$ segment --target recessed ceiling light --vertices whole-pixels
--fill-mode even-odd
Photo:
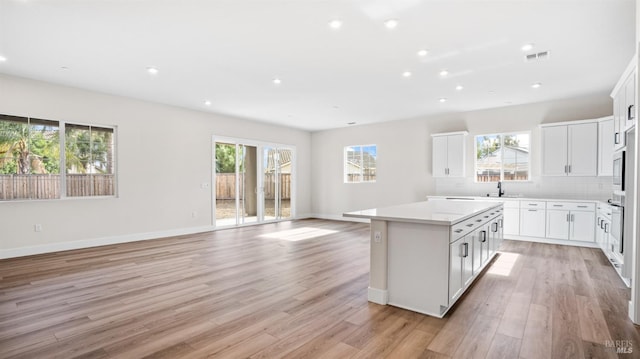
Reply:
[[[0,62],[6,62],[7,60],[7,58],[1,55],[0,56]]]
[[[273,84],[277,85],[281,84],[281,80],[279,78],[275,78],[272,80]]]
[[[409,71],[404,71],[402,74],[403,77],[407,78],[412,76],[412,73]]]
[[[394,19],[389,19],[384,22],[385,27],[389,28],[387,29],[392,29],[396,28],[398,24],[398,20]]]
[[[454,88],[458,91],[460,91],[464,89],[464,87],[460,85],[458,85]]]
[[[441,98],[440,97],[439,102],[443,103],[447,101],[447,99],[445,98]]]
[[[417,51],[418,56],[424,57],[425,56],[428,54],[428,50],[424,49]]]
[[[209,106],[211,106],[212,102],[208,100],[207,99],[204,103],[204,105]]]
[[[448,70],[444,69],[440,71],[439,74],[441,76],[447,76],[449,74]]]
[[[537,82],[531,85],[531,87],[535,89],[540,88],[542,84],[539,82]]]
[[[521,47],[522,52],[523,51],[529,51],[533,49],[534,45],[535,44],[529,43],[526,44]]]
[[[342,21],[336,19],[331,21],[327,24],[333,29],[337,29],[341,28],[342,24]]]
[[[157,68],[153,67],[147,67],[147,72],[152,75],[157,75],[159,71],[158,70]]]

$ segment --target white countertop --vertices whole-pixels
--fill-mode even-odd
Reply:
[[[468,200],[491,201],[545,201],[568,202],[597,202],[601,203],[606,204],[606,201],[587,199],[574,199],[554,198],[532,197],[508,196],[499,197],[495,196],[476,196],[454,195],[430,195],[425,198],[430,199],[447,199]]]
[[[472,201],[426,201],[386,207],[369,209],[344,213],[344,217],[364,218],[391,221],[443,225],[452,225],[462,221],[484,211],[502,206],[502,202],[487,202],[479,200]]]

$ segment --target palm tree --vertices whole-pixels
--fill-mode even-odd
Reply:
[[[16,158],[18,166],[17,171],[18,174],[28,174],[30,171],[29,154],[29,127],[27,123],[8,121],[0,121],[0,155],[5,158]]]

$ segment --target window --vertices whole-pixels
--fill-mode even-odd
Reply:
[[[376,182],[376,167],[377,149],[376,145],[361,145],[357,146],[348,146],[344,148],[344,183]]]
[[[0,115],[0,200],[51,199],[85,196],[111,196],[115,195],[114,138],[114,128],[100,127],[73,124],[57,121],[6,115]]]
[[[526,181],[530,179],[529,172],[530,174],[529,154],[530,150],[530,133],[510,133],[506,134],[480,135],[475,137],[476,160],[475,164],[476,176],[476,182],[519,181]]]

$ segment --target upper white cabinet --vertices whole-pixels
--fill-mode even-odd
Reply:
[[[432,149],[432,171],[434,177],[464,177],[465,173],[465,143],[467,131],[461,132],[437,134],[432,135],[433,148]]]
[[[611,94],[614,104],[614,148],[617,150],[626,146],[625,139],[625,131],[634,125],[636,120],[636,98],[635,94],[636,70],[636,57],[634,57],[622,75]]]
[[[541,126],[542,140],[542,175],[549,176],[596,176],[598,169],[598,123],[594,121],[571,124],[557,124]]]
[[[598,176],[613,176],[613,160],[614,138],[614,120],[612,116],[598,120]]]

